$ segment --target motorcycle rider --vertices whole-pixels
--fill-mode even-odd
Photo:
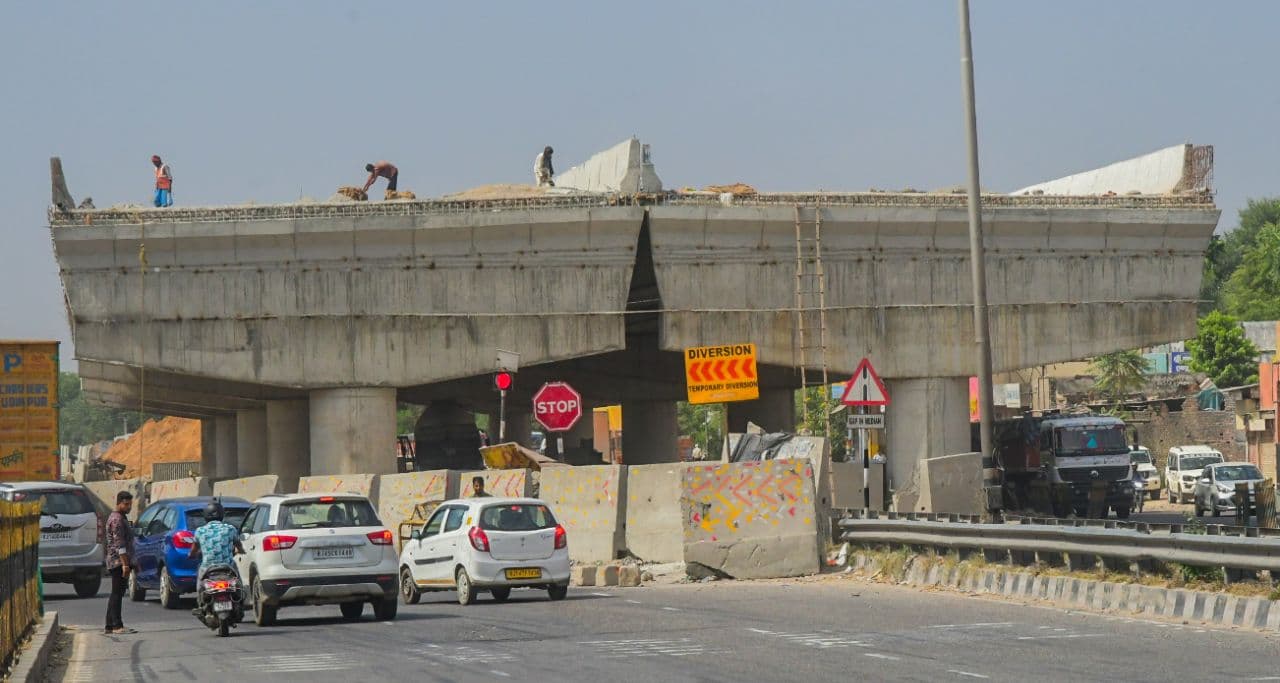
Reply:
[[[215,499],[205,506],[204,513],[205,523],[196,530],[194,536],[194,545],[190,553],[190,558],[201,560],[197,573],[197,608],[192,612],[197,616],[203,616],[203,580],[206,573],[212,567],[225,566],[238,575],[233,558],[234,554],[242,554],[244,550],[240,542],[240,533],[237,528],[224,522],[224,509],[219,500]]]

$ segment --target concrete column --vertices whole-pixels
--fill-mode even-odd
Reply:
[[[584,398],[583,414],[574,427],[565,432],[547,434],[547,445],[545,453],[549,456],[573,465],[589,465],[604,464],[592,455],[594,440],[593,413],[593,404]],[[565,446],[565,453],[560,453],[557,442],[557,437],[562,438]]]
[[[396,436],[396,389],[383,387],[362,387],[315,390],[310,393],[309,418],[311,475],[324,475],[364,473],[371,474],[394,474],[396,470],[395,454]]]
[[[745,432],[748,421],[757,425],[769,432],[795,432],[797,423],[794,389],[763,389],[758,399],[754,401],[733,402],[728,404],[728,419],[730,431],[736,433]]]
[[[623,462],[629,465],[652,464],[675,462],[679,461],[677,415],[675,401],[624,401],[622,411],[622,452]]]
[[[214,472],[214,476],[221,479],[230,479],[238,477],[237,438],[237,432],[236,417],[231,416],[215,418],[215,430],[216,466]]]
[[[307,399],[270,401],[266,405],[267,473],[279,476],[280,491],[296,492],[299,478],[310,474],[309,406]]]
[[[237,471],[237,476],[243,477],[267,474],[267,426],[265,409],[245,409],[236,411]]]
[[[969,512],[961,509],[938,509],[949,506],[942,500],[933,500],[929,488],[931,483],[935,491],[947,489],[945,482],[930,482],[921,464],[926,459],[971,451],[967,378],[923,378],[925,379],[886,380],[886,387],[892,402],[886,411],[886,430],[883,450],[887,459],[886,471],[893,496],[893,510],[901,512]],[[978,468],[977,479],[981,483],[980,460],[975,460]],[[956,491],[957,496],[967,499],[967,492]]]
[[[532,415],[531,410],[518,411],[514,410],[508,404],[505,442],[515,442],[530,448],[532,439]]]
[[[201,475],[207,477],[213,477],[217,469],[216,433],[216,418],[202,418],[201,423]]]

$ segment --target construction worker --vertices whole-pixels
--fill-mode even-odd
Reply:
[[[538,154],[535,160],[534,169],[535,180],[538,187],[554,187],[555,183],[552,179],[554,172],[552,164],[553,148],[547,145],[542,152]]]
[[[172,187],[173,179],[169,166],[163,163],[160,156],[152,155],[151,160],[155,169],[155,185],[154,206],[158,208],[163,207],[170,207],[172,203]]]
[[[387,161],[379,161],[379,162],[365,165],[365,170],[370,173],[369,177],[362,189],[367,192],[379,176],[389,179],[387,189],[393,192],[397,190],[398,171],[397,167]]]

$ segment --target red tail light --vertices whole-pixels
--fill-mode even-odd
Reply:
[[[184,530],[179,530],[174,533],[172,537],[173,546],[178,549],[190,549],[194,546],[195,538],[192,532]]]
[[[468,534],[472,546],[477,550],[489,553],[490,549],[489,540],[485,531],[477,527],[472,527]]]
[[[285,535],[273,534],[266,536],[263,540],[263,551],[272,551],[288,549],[293,547],[297,541],[297,537]]]
[[[563,549],[567,547],[567,533],[562,525],[557,524],[555,528],[554,543],[554,549]]]
[[[392,533],[386,529],[367,533],[367,536],[370,542],[375,545],[391,545],[393,541]]]

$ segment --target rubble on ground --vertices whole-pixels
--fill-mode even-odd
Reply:
[[[442,199],[449,200],[476,200],[538,198],[546,195],[555,188],[548,188],[531,185],[498,183],[483,185],[456,193],[445,195]]]

